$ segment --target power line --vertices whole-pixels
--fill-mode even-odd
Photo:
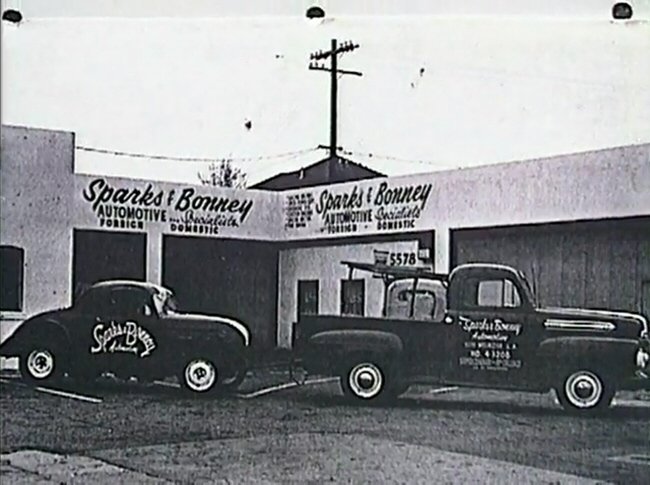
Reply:
[[[184,162],[205,162],[209,163],[216,162],[220,162],[224,160],[229,160],[235,162],[251,162],[297,156],[319,150],[319,148],[315,147],[292,151],[269,155],[264,155],[249,157],[234,157],[230,156],[218,157],[187,157],[131,152],[84,146],[75,146],[75,150],[104,154],[114,156],[155,160],[175,161]]]
[[[341,153],[350,156],[359,156],[369,158],[374,158],[384,160],[396,161],[400,162],[409,163],[414,163],[440,167],[448,167],[451,165],[447,163],[443,164],[440,162],[421,160],[415,160],[396,157],[395,156],[385,155],[369,152],[361,152],[349,150],[341,149]]]

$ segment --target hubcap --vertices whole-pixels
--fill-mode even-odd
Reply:
[[[34,350],[28,355],[27,362],[27,369],[30,375],[35,379],[46,379],[54,372],[54,356],[49,350]]]
[[[570,403],[574,406],[582,409],[594,407],[599,403],[603,394],[603,384],[599,377],[591,372],[587,371],[579,371],[569,376],[566,381],[565,386],[565,393]]]
[[[217,371],[215,366],[211,362],[202,359],[198,359],[187,364],[184,374],[186,385],[192,390],[198,392],[204,392],[213,387],[217,379]]]
[[[381,391],[383,387],[383,375],[381,371],[376,365],[369,363],[364,363],[356,365],[350,372],[348,380],[350,388],[355,395],[364,399],[370,399],[377,396]]]

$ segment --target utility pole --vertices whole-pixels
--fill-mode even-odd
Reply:
[[[360,46],[349,41],[337,45],[337,39],[332,39],[331,44],[331,49],[328,51],[321,51],[310,53],[310,59],[309,70],[316,70],[329,71],[331,76],[330,111],[330,143],[329,148],[331,160],[335,157],[337,148],[337,107],[338,85],[338,74],[345,74],[362,76],[362,72],[345,70],[338,68],[338,56],[344,53],[353,51]],[[330,67],[328,68],[316,62],[329,58],[330,58]]]

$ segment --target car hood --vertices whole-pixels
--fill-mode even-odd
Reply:
[[[563,330],[614,332],[623,335],[633,337],[648,336],[648,322],[642,315],[633,313],[603,310],[570,308],[547,307],[538,309],[546,319],[545,326],[552,329]]]
[[[228,326],[238,332],[243,338],[245,346],[249,346],[250,342],[250,331],[245,325],[237,320],[231,318],[219,316],[194,313],[172,313],[163,317],[184,322],[194,322],[198,325],[205,324],[216,324]]]

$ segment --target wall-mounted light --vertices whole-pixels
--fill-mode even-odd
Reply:
[[[3,12],[2,16],[2,20],[10,22],[15,24],[19,24],[23,19],[23,17],[20,11],[12,9],[8,9]]]
[[[617,2],[612,8],[612,17],[616,20],[627,20],[632,18],[633,12],[632,6],[626,2]]]

